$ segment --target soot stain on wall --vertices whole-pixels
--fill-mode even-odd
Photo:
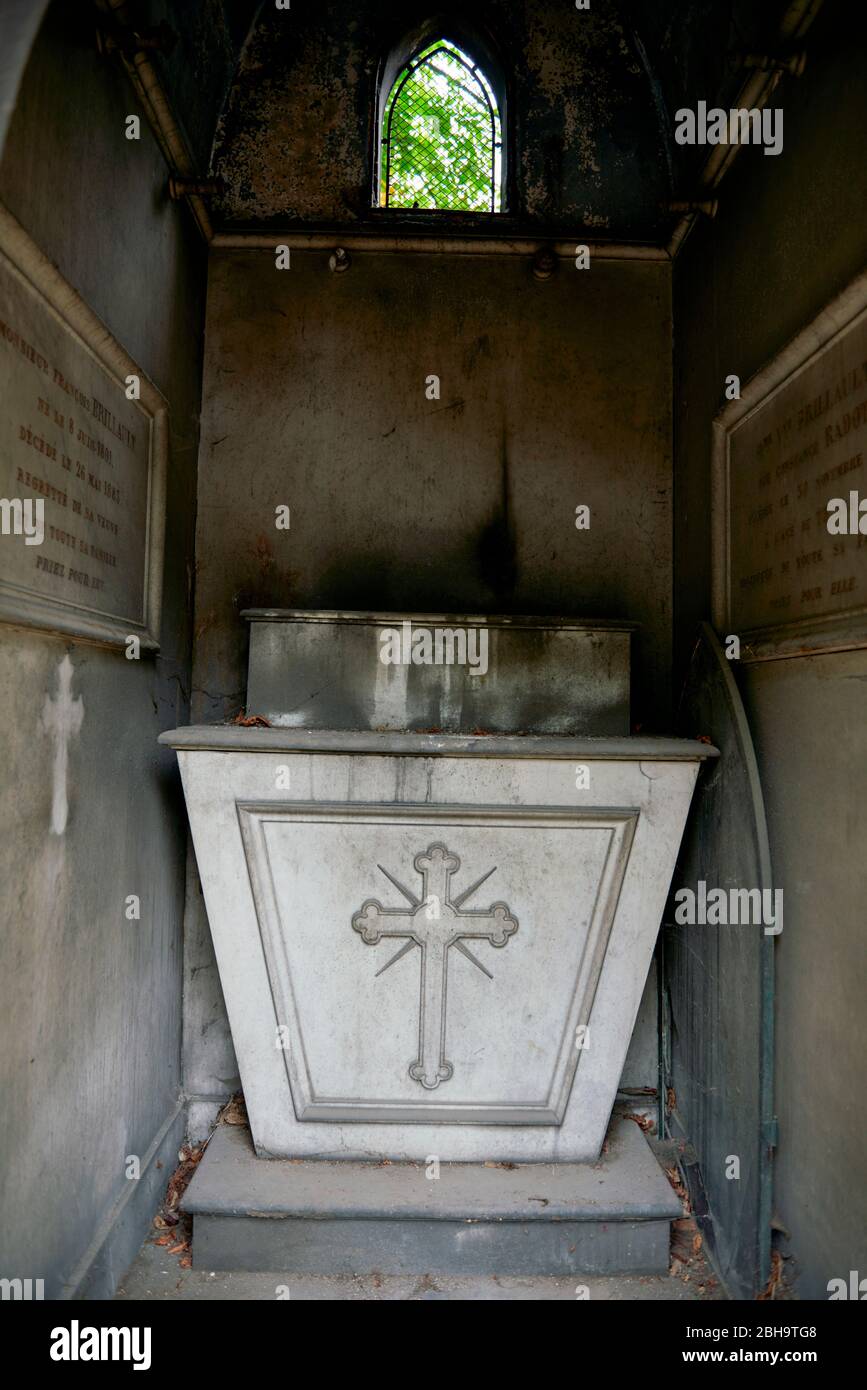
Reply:
[[[511,612],[518,578],[518,561],[513,510],[511,503],[507,431],[504,426],[501,450],[501,496],[499,504],[491,519],[479,532],[477,543],[477,554],[480,578],[492,594],[496,608],[503,612]]]

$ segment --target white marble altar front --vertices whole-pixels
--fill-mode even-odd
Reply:
[[[661,739],[492,736],[244,728],[203,726],[162,735],[178,754],[197,859],[256,1149],[259,1155],[448,1160],[581,1161],[599,1156],[630,1039],[700,761],[716,751],[700,742]]]

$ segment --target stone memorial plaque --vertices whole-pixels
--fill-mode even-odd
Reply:
[[[739,634],[748,657],[863,644],[867,641],[867,535],[858,532],[858,500],[867,497],[867,311],[862,311],[829,337],[840,316],[827,313],[743,390],[742,398],[723,411],[717,423],[718,563],[721,567],[717,621],[724,631]],[[845,534],[830,533],[828,504],[837,498],[856,519]]]
[[[162,561],[166,417],[164,399],[7,214],[0,221],[0,499],[4,499],[0,596],[1,619],[114,642],[135,634],[144,646],[157,647]],[[140,399],[128,399],[127,377],[137,377]]]

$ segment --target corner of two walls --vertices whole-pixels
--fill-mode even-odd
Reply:
[[[0,688],[5,724],[0,873],[11,909],[0,980],[4,1120],[2,1137],[4,1276],[44,1278],[46,1298],[108,1297],[136,1250],[175,1163],[185,1123],[180,1101],[180,1041],[186,824],[173,755],[157,746],[159,732],[187,720],[190,678],[191,608],[205,250],[184,208],[167,200],[165,164],[144,120],[140,142],[125,139],[125,118],[137,105],[123,73],[96,54],[92,17],[75,6],[52,4],[19,81],[4,62],[3,115],[11,111],[0,170],[0,199],[169,400],[171,428],[161,652],[128,662],[120,650],[15,626],[0,627]],[[59,667],[68,657],[72,665],[72,697],[81,701],[82,727],[69,744],[67,824],[52,827],[53,751],[40,722],[46,699],[56,696]],[[129,893],[141,898],[141,920],[128,921],[123,910]],[[142,1178],[127,1179],[130,1155],[140,1158]],[[16,51],[22,65],[29,46],[24,35]]]

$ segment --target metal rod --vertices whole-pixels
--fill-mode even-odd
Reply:
[[[782,17],[778,32],[778,42],[782,45],[802,38],[815,19],[824,0],[793,0]],[[779,83],[782,73],[777,70],[770,72],[756,72],[745,82],[733,104],[738,109],[763,109]],[[743,146],[738,143],[717,145],[706,162],[696,187],[696,194],[718,187]],[[687,213],[677,225],[666,248],[671,259],[675,259],[697,219],[695,214]]]
[[[410,234],[348,233],[345,227],[328,231],[300,232],[274,231],[268,234],[260,232],[227,232],[214,234],[212,244],[215,249],[242,249],[274,251],[275,244],[283,244],[301,251],[332,250],[337,243],[354,252],[395,252],[532,256],[539,248],[539,239],[522,237],[516,238],[470,237]],[[546,244],[557,256],[574,259],[576,244],[588,245],[592,257],[608,260],[640,260],[666,263],[670,258],[667,249],[644,243],[596,242],[588,239],[582,232],[576,232],[570,239]]]
[[[191,153],[159,76],[147,52],[139,48],[130,54],[121,51],[121,61],[139,97],[149,124],[171,172],[186,177],[196,178],[196,171]],[[185,198],[204,240],[209,244],[213,236],[213,228],[208,211],[201,197],[194,193]],[[112,22],[128,30],[129,22],[124,0],[104,0],[100,8],[112,16]]]

